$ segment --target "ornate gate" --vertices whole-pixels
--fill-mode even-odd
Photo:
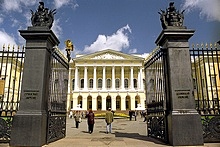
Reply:
[[[201,120],[203,127],[203,132],[204,142],[220,142],[220,50],[219,45],[215,44],[216,45],[200,44],[202,45],[197,45],[192,47],[190,50],[191,57],[191,61],[194,85],[194,95],[196,103],[196,108],[199,113],[201,116]]]
[[[47,143],[52,142],[59,139],[64,138],[66,134],[66,104],[68,85],[68,72],[69,64],[67,59],[59,50],[55,48],[52,54],[51,66],[50,85],[49,90],[48,109],[48,124],[47,139]]]
[[[166,51],[160,48],[155,49],[148,58],[147,61],[144,66],[145,66],[145,74],[146,80],[145,78],[146,86],[147,107],[147,122],[148,136],[156,138],[166,142],[168,141],[167,129],[166,108],[165,81],[164,70],[165,62],[164,64],[165,59]]]
[[[0,144],[1,142],[8,143],[10,140],[11,129],[13,117],[13,115],[19,110],[20,92],[22,75],[24,58],[25,54],[24,49],[24,47],[20,48],[18,46],[16,50],[14,46],[11,49],[9,45],[8,46],[7,50],[4,45],[2,50],[0,52]]]

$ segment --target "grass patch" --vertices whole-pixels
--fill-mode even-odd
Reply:
[[[120,117],[125,118],[130,117],[128,115],[123,113],[119,113],[115,112],[114,115],[114,117]],[[95,117],[105,117],[106,113],[95,113],[95,115],[94,113]]]

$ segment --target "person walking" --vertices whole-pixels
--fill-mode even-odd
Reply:
[[[76,111],[75,116],[74,114],[76,128],[79,128],[79,124],[81,119],[81,116],[80,111]]]
[[[112,123],[114,119],[113,114],[111,111],[111,108],[108,108],[108,112],[107,110],[105,118],[106,124],[106,132],[107,134],[112,132]]]
[[[88,126],[88,130],[90,134],[93,132],[94,124],[95,123],[94,118],[95,117],[93,111],[91,110],[88,111],[90,112],[86,115]]]

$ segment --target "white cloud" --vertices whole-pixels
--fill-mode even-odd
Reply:
[[[118,51],[122,51],[120,50],[125,49],[129,47],[130,45],[129,40],[128,33],[131,33],[131,29],[130,29],[129,25],[127,25],[121,28],[115,33],[110,36],[102,35],[98,35],[98,36],[95,42],[94,42],[90,45],[85,47],[83,52],[86,53],[91,53],[102,50],[108,49],[112,49]]]
[[[57,37],[57,38],[61,38],[60,37],[62,34],[62,29],[60,25],[59,24],[59,19],[55,19],[53,23],[53,24],[52,28],[51,28]]]
[[[220,1],[218,0],[210,0],[212,1],[208,0],[185,0],[182,7],[184,7],[181,9],[186,9],[186,12],[189,12],[194,10],[195,9],[199,9],[200,13],[200,17],[205,17],[207,20],[212,21],[220,21],[220,13],[219,9],[220,5]]]
[[[137,49],[130,49],[128,53],[131,54],[137,53]]]
[[[74,0],[74,2],[70,0],[54,0],[54,4],[56,9],[58,9],[65,5],[71,5],[71,7],[75,9],[76,8],[79,6]]]
[[[10,43],[10,46],[16,45],[16,43],[13,37],[9,35],[3,30],[1,31],[0,29],[0,49],[2,49],[3,45],[8,46]]]
[[[0,24],[3,23],[4,20],[1,16],[0,19]]]
[[[38,1],[39,0],[32,0],[27,2],[27,0],[3,0],[2,7],[4,10],[5,11],[9,12],[10,11],[16,11],[21,13],[22,11],[23,5],[26,6],[31,6],[35,5]]]

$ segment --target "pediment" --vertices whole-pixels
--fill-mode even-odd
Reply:
[[[90,59],[124,59],[124,57],[122,57],[122,56],[111,53],[108,52],[108,53],[101,54],[93,57]]]
[[[109,49],[108,49],[106,50],[101,51],[86,55],[82,55],[79,57],[75,58],[75,60],[141,60],[145,59],[137,56],[127,54],[113,50]]]

